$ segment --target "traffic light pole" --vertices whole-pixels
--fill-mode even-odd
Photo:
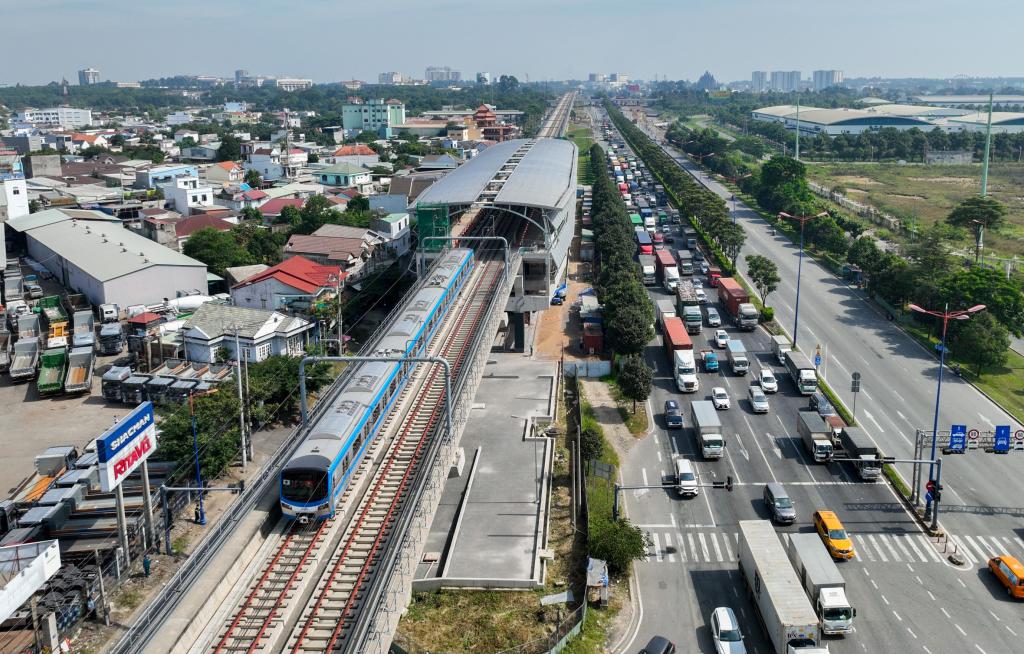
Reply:
[[[915,469],[922,464],[929,464],[935,471],[935,479],[927,481],[927,490],[932,499],[926,505],[924,520],[931,520],[930,530],[935,531],[938,527],[938,514],[942,488],[941,479],[942,457],[938,456],[932,459],[921,458],[899,459],[892,457],[884,457],[880,460],[883,465],[897,463],[909,463],[914,465]],[[855,461],[852,459],[833,459],[833,461]],[[907,499],[912,501],[913,495]],[[917,492],[915,487],[913,494]]]
[[[669,490],[677,488],[677,484],[644,485],[625,485],[615,484],[613,498],[613,518],[617,519],[619,516],[619,495],[621,491],[628,490],[643,490],[656,489]],[[715,481],[709,484],[705,483],[696,484],[698,488],[704,488],[723,489],[731,493],[733,486],[732,476],[727,476],[727,481]]]

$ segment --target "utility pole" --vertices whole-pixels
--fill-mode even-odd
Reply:
[[[981,182],[981,197],[987,196],[988,175],[990,155],[991,133],[993,102],[993,95],[990,91],[988,114],[986,132],[986,138],[984,150],[982,175]]]
[[[248,460],[247,454],[246,421],[245,401],[243,396],[242,383],[242,353],[240,348],[239,335],[239,326],[234,324],[235,351],[237,366],[236,370],[237,388],[239,403],[239,423],[242,464],[243,470],[246,469]]]

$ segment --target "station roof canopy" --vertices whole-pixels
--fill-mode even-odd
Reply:
[[[478,203],[556,209],[568,193],[575,193],[574,178],[577,155],[576,145],[569,141],[554,139],[516,139],[492,145],[430,187],[417,198],[417,204],[468,205]]]

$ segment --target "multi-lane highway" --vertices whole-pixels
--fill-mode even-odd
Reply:
[[[999,551],[1024,556],[1024,542],[1006,518],[986,519],[974,516],[975,527],[958,535],[973,563],[961,570],[946,562],[942,549],[921,532],[886,483],[864,484],[846,463],[814,464],[796,434],[796,412],[808,405],[770,353],[768,335],[762,331],[738,333],[728,327],[731,337],[741,339],[753,356],[751,375],[700,372],[700,390],[691,396],[678,393],[658,335],[645,354],[656,375],[651,401],[656,417],[654,432],[630,452],[621,469],[623,485],[655,485],[669,480],[674,456],[693,458],[703,484],[733,476],[734,491],[704,488],[696,498],[683,500],[672,491],[650,490],[625,491],[624,506],[632,521],[650,534],[653,544],[646,560],[636,565],[637,621],[618,644],[618,651],[637,651],[652,634],[668,635],[684,651],[711,651],[708,616],[716,606],[731,606],[740,618],[749,652],[771,652],[737,569],[737,521],[768,517],[761,498],[765,482],[783,482],[797,507],[798,521],[778,532],[811,531],[811,513],[817,509],[834,509],[852,535],[858,556],[839,566],[848,583],[850,599],[858,611],[855,635],[829,641],[831,652],[1003,652],[1017,649],[1018,634],[1024,634],[1017,610],[983,570],[985,557]],[[858,412],[870,433],[890,450],[889,441],[914,432],[889,421],[884,381],[894,386],[907,403],[935,390],[927,375],[934,367],[916,345],[909,343],[904,358],[921,361],[919,388],[895,374],[882,380],[870,348],[860,360],[842,330],[851,325],[874,331],[874,349],[890,359],[898,332],[880,339],[892,326],[828,273],[805,260],[801,305],[801,342],[806,350],[820,341],[826,360],[823,370],[838,388],[840,378],[855,369],[863,373],[866,388],[858,403]],[[707,399],[713,386],[727,387],[733,407],[720,413],[727,442],[725,458],[704,462],[690,430],[689,400]],[[748,229],[748,250],[775,258],[785,279],[794,256],[787,244],[772,238],[750,211],[737,214]],[[772,367],[780,381],[780,392],[769,396],[771,408],[767,415],[752,414],[745,391],[761,366]],[[679,400],[687,429],[667,431],[660,413],[665,399]],[[782,305],[795,290],[790,284],[771,299],[784,323],[793,320]],[[957,458],[946,470],[986,463],[993,455],[973,454]],[[712,329],[705,327],[703,335],[694,337],[696,349],[711,347]],[[1024,467],[1024,460],[1007,455],[992,465]],[[657,288],[650,289],[652,300],[671,297]],[[927,402],[913,413],[900,409],[906,417],[927,413]],[[964,517],[959,511],[948,515],[950,522]],[[909,363],[900,375],[915,375]],[[950,393],[963,393],[963,384],[955,385]]]

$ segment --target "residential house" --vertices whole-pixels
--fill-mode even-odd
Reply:
[[[262,264],[246,265],[225,268],[226,277],[225,281],[228,283],[229,287],[240,283],[255,275],[261,273],[269,268],[269,266]]]
[[[319,264],[340,266],[341,270],[354,278],[363,275],[365,263],[373,256],[374,246],[361,237],[327,236],[321,232],[308,235],[291,235],[284,249],[284,258],[302,256]],[[318,232],[326,227],[338,228],[344,226],[332,225],[324,225]]]
[[[211,183],[223,185],[228,184],[239,184],[243,182],[244,178],[244,170],[238,163],[231,161],[217,163],[207,167],[205,172],[206,180]]]
[[[326,299],[335,295],[339,286],[343,283],[345,276],[338,265],[323,265],[301,256],[294,256],[278,264],[250,276],[231,288],[232,303],[236,306],[273,310],[294,309],[307,309],[314,301]]]
[[[265,224],[275,222],[282,212],[285,207],[290,206],[300,210],[307,200],[301,198],[278,198],[274,199],[269,199],[257,207],[263,216]]]
[[[403,195],[406,199],[406,206],[411,205],[421,193],[447,174],[447,170],[433,170],[393,176],[388,192],[393,195]]]
[[[364,144],[356,144],[343,146],[334,151],[332,155],[323,158],[326,163],[341,164],[348,164],[358,166],[371,167],[380,164],[380,157],[374,150]]]
[[[197,131],[186,129],[182,129],[174,132],[174,141],[178,143],[187,138],[191,138],[194,142],[199,143],[200,135]]]
[[[135,184],[136,188],[153,189],[172,184],[174,179],[179,176],[198,177],[198,168],[191,164],[167,164],[157,165],[136,171]]]
[[[217,160],[220,146],[220,142],[216,141],[212,141],[207,143],[184,148],[181,149],[180,159],[199,162],[213,162]]]
[[[372,179],[368,170],[359,166],[347,163],[339,163],[324,169],[316,170],[315,175],[320,183],[328,186],[345,187],[355,187],[360,189],[372,183]]]
[[[176,240],[175,249],[182,250],[185,243],[193,234],[201,229],[209,228],[219,232],[226,232],[230,231],[234,224],[222,218],[213,216],[203,215],[195,215],[180,219],[173,224]]]
[[[407,208],[408,204],[406,196],[399,194],[377,194],[368,197],[371,212],[388,214],[405,212]]]
[[[93,146],[105,148],[109,146],[109,141],[101,134],[72,133],[71,135],[71,150],[77,152]]]
[[[401,257],[409,251],[411,243],[410,216],[407,212],[397,212],[375,219],[372,224],[372,231],[381,236],[384,240],[383,246],[390,257]]]
[[[225,349],[230,360],[244,360],[255,364],[275,355],[303,356],[309,335],[314,325],[305,319],[267,310],[225,305],[217,302],[208,302],[199,306],[182,328],[183,336],[187,358],[192,361],[211,363],[217,362],[219,350]]]
[[[166,200],[171,204],[176,211],[186,216],[191,214],[194,208],[213,206],[213,189],[209,185],[201,184],[197,176],[180,176],[174,178],[173,183],[166,186],[164,190]]]
[[[465,161],[446,153],[438,155],[425,155],[418,161],[417,168],[418,171],[450,171],[459,167]]]
[[[299,167],[307,165],[308,157],[306,152],[298,148],[291,148],[286,155],[276,146],[268,146],[262,143],[261,147],[254,148],[243,165],[246,170],[255,169],[264,181],[276,181],[280,179],[293,179],[297,176]]]
[[[271,199],[269,195],[261,190],[257,189],[241,190],[246,187],[238,185],[225,185],[217,194],[218,203],[236,211],[242,211],[247,208],[259,208]]]

